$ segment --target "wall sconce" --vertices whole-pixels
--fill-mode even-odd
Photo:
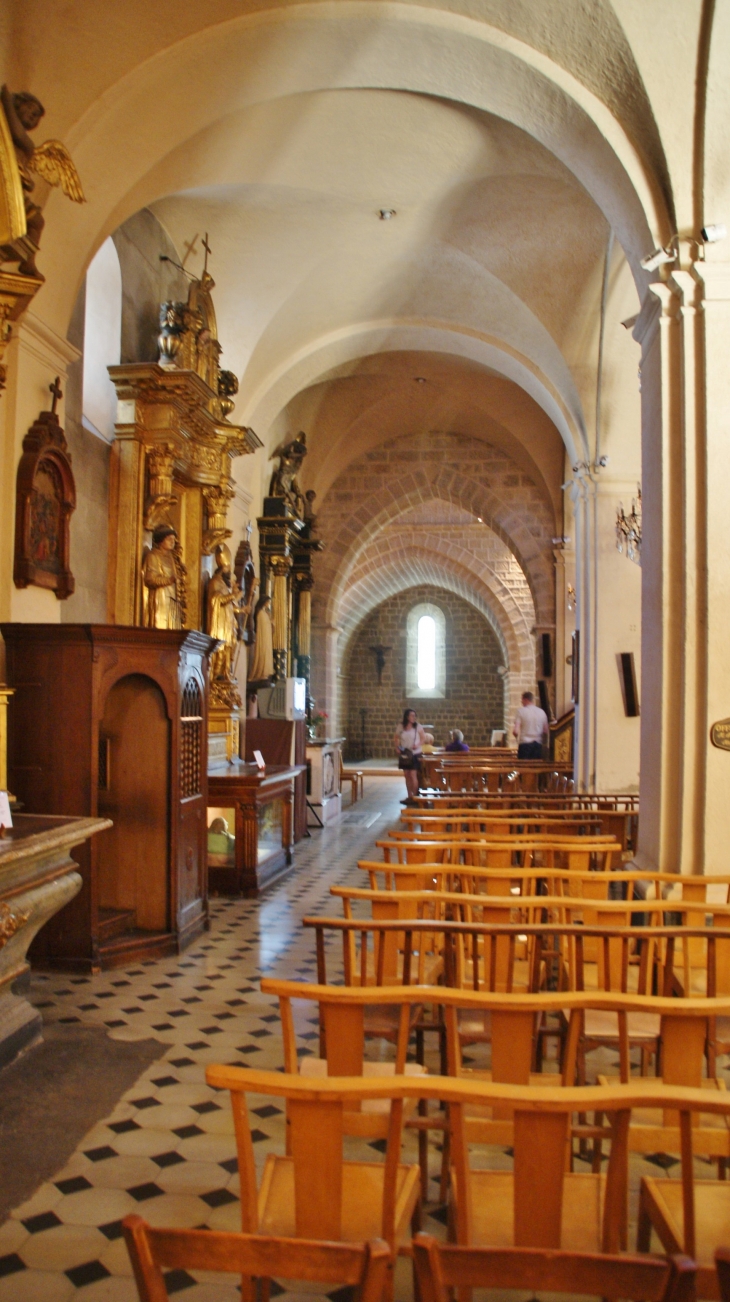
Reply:
[[[616,548],[622,554],[625,545],[628,558],[640,565],[641,561],[642,526],[642,503],[641,486],[637,485],[637,498],[632,500],[631,514],[627,517],[621,502],[617,508],[616,529]]]
[[[577,597],[576,592],[572,585],[573,584],[568,584],[567,591],[567,609],[570,613],[575,610],[577,602]]]

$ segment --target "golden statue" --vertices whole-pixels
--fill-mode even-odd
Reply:
[[[38,98],[27,92],[12,94],[4,84],[0,92],[0,100],[15,151],[25,207],[26,233],[10,243],[0,246],[0,262],[19,262],[18,272],[23,276],[40,277],[35,263],[44,224],[44,219],[40,208],[31,197],[35,184],[33,172],[51,185],[62,188],[65,194],[75,202],[82,203],[85,199],[78,174],[67,149],[59,140],[49,140],[36,147],[28,134],[38,126],[45,111]]]
[[[207,604],[208,608],[207,631],[211,637],[217,638],[221,644],[211,657],[211,680],[222,680],[229,684],[232,680],[233,658],[239,632],[238,616],[242,595],[241,590],[232,575],[232,557],[226,544],[220,544],[215,548],[216,569],[208,584],[207,591]]]
[[[274,677],[273,638],[271,615],[271,597],[264,593],[257,603],[255,611],[255,639],[250,658],[248,670],[248,679],[251,686],[258,687],[272,684]]]
[[[183,628],[184,606],[184,572],[179,558],[176,554],[177,533],[170,524],[160,524],[154,531],[152,536],[153,544],[152,549],[145,549],[142,568],[144,588],[144,610],[143,625],[150,628],[179,629]]]

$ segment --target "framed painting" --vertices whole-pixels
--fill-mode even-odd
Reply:
[[[66,598],[74,591],[75,583],[70,568],[70,517],[76,505],[75,483],[63,430],[54,411],[42,412],[25,437],[16,480],[16,515],[14,581],[18,589],[33,585],[53,590],[60,601]]]

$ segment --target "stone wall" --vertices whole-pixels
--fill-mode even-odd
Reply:
[[[446,590],[429,586],[416,586],[391,597],[370,613],[353,633],[342,669],[340,714],[348,740],[345,753],[349,760],[393,755],[392,736],[406,706],[416,708],[421,722],[434,724],[436,743],[447,742],[449,728],[460,728],[471,745],[488,745],[491,729],[504,726],[504,698],[502,681],[495,669],[504,661],[497,638],[485,618],[465,600]],[[446,698],[411,699],[406,697],[407,612],[424,601],[440,606],[446,620]],[[392,647],[386,658],[381,682],[378,686],[375,658],[369,647],[379,644]],[[367,709],[365,724],[365,757],[362,753],[362,723],[360,710]]]

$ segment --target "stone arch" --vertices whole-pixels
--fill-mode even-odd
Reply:
[[[535,522],[529,528],[515,504],[502,500],[489,486],[451,466],[432,460],[422,462],[417,469],[406,471],[395,484],[391,478],[358,502],[338,529],[332,527],[336,520],[334,508],[343,476],[335,483],[320,512],[320,528],[328,537],[328,549],[318,560],[314,607],[319,617],[331,624],[336,623],[336,612],[359,556],[378,533],[410,507],[435,499],[449,502],[471,511],[474,517],[484,521],[512,552],[526,577],[534,600],[537,619],[541,623],[552,623],[554,616],[554,583],[549,531],[554,528],[551,511],[532,484],[504,454],[495,454],[493,449],[469,439],[460,442],[476,447],[468,449],[493,464],[501,463],[503,475],[507,467],[516,485],[533,492],[533,500],[528,503]],[[365,457],[364,464],[356,463],[348,469],[348,478],[367,482],[367,472],[373,468]],[[480,473],[487,474],[482,465]]]
[[[501,647],[507,672],[504,677],[505,711],[509,717],[519,704],[522,691],[534,689],[536,674],[535,650],[529,621],[518,611],[511,595],[504,587],[475,572],[469,565],[467,556],[458,557],[406,548],[399,550],[388,548],[382,557],[375,549],[372,554],[372,568],[360,576],[347,591],[344,601],[337,613],[338,655],[340,668],[345,667],[355,631],[367,614],[390,596],[419,584],[444,588],[472,604],[491,626]],[[327,689],[320,679],[316,688],[322,693]]]

